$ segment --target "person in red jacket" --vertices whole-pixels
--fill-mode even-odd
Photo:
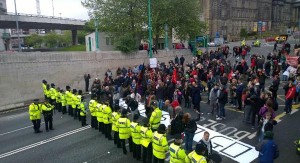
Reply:
[[[288,90],[285,96],[286,97],[285,106],[285,110],[286,114],[292,113],[291,112],[292,106],[292,102],[295,96],[296,92],[296,87],[293,83],[293,80],[291,79],[289,79]]]

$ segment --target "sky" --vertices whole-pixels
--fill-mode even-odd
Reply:
[[[85,1],[83,0],[53,0],[54,12],[54,16],[58,17],[71,18],[77,19],[88,20],[89,18],[87,9],[81,5],[81,1]],[[18,13],[31,14],[37,14],[36,4],[36,0],[16,0],[17,7],[17,11]],[[52,0],[40,0],[40,3],[41,15],[49,16],[53,16],[52,4]],[[14,4],[14,0],[6,0],[7,6],[7,12],[15,12]]]

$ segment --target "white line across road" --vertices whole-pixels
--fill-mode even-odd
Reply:
[[[31,126],[28,126],[14,130],[8,132],[2,133],[1,132],[0,136],[2,136],[12,133],[22,130],[33,127],[33,125],[29,125]],[[41,122],[42,125],[44,122]]]
[[[51,142],[65,137],[71,135],[85,130],[91,128],[91,127],[89,124],[88,126],[79,128],[62,134],[56,136],[45,140],[40,141],[36,143],[29,145],[13,150],[9,152],[4,153],[0,155],[0,159],[13,155],[18,153],[35,147]]]

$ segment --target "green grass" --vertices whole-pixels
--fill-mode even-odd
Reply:
[[[59,51],[86,51],[86,49],[85,45],[74,45],[72,46],[71,46],[59,49]]]

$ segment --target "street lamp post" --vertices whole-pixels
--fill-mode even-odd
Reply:
[[[168,47],[168,25],[166,22],[165,27],[165,50],[169,50]]]
[[[148,25],[149,39],[149,56],[151,59],[153,55],[152,46],[152,32],[151,17],[151,0],[148,0]]]
[[[19,28],[19,24],[17,10],[16,4],[16,0],[14,0],[15,11],[16,23],[17,32],[18,40],[18,51],[21,52],[21,46],[20,39]]]
[[[95,23],[95,35],[96,47],[96,51],[100,51],[99,44],[99,39],[98,26],[98,22],[96,19],[94,23]]]

